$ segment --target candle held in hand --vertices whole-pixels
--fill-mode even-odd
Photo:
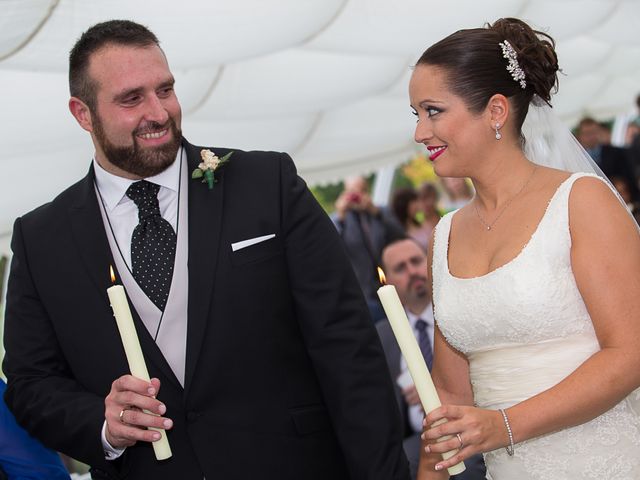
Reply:
[[[427,367],[425,361],[396,290],[393,285],[383,285],[377,292],[393,332],[412,377],[424,411],[428,413],[441,406],[441,403]],[[465,469],[464,463],[461,462],[447,469],[450,475],[462,473]],[[457,451],[450,451],[442,455],[445,460],[452,457]],[[384,274],[379,267],[380,278],[384,284]],[[444,437],[441,441],[452,437]]]
[[[125,292],[123,286],[119,285],[114,285],[106,290],[107,292],[124,348],[131,373],[134,377],[150,382],[150,378],[139,341]],[[152,428],[160,433],[161,437],[159,440],[152,443],[157,460],[163,460],[172,456],[165,430]],[[112,281],[115,281],[115,276],[111,268],[111,273]],[[145,410],[145,413],[154,414],[152,413]]]

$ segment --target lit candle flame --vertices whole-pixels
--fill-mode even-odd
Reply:
[[[380,281],[381,284],[386,285],[386,277],[381,267],[377,267],[379,277]]]
[[[110,265],[110,275],[112,283],[115,283],[116,279],[114,271],[112,265]]]

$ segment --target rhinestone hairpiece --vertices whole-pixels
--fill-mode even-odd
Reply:
[[[499,44],[502,50],[503,56],[509,63],[507,69],[511,74],[512,78],[519,83],[522,89],[526,88],[525,74],[518,62],[516,52],[508,41],[505,40]]]

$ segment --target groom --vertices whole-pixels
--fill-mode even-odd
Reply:
[[[19,422],[45,444],[91,465],[93,478],[216,479],[406,479],[408,474],[401,443],[398,412],[380,344],[367,314],[366,305],[334,227],[312,197],[286,154],[196,147],[181,137],[181,110],[174,91],[174,80],[156,36],[144,27],[129,21],[110,21],[93,26],[79,38],[70,55],[70,109],[80,126],[91,135],[96,153],[88,175],[47,204],[16,220],[12,242],[13,256],[7,299],[4,370],[9,378],[6,400]],[[152,381],[146,382],[128,375],[128,365],[107,297],[110,264],[116,268],[116,282],[125,286]],[[146,426],[165,428],[174,456],[157,462],[150,444],[157,434]],[[190,175],[197,169],[215,177],[213,188]],[[217,160],[231,152],[227,164]]]

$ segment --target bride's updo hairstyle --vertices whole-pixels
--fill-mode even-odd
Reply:
[[[429,47],[418,60],[417,65],[429,65],[439,67],[446,71],[448,88],[456,95],[462,98],[471,112],[480,113],[487,105],[490,98],[495,94],[501,94],[510,99],[516,133],[519,135],[530,104],[535,94],[550,105],[551,94],[557,91],[558,82],[557,73],[559,69],[554,40],[547,34],[534,30],[524,22],[515,18],[502,18],[484,28],[460,30]],[[525,88],[522,88],[522,82],[515,79],[507,68],[510,64],[509,59],[504,57],[501,45],[506,39],[517,55],[517,64],[524,74]]]

